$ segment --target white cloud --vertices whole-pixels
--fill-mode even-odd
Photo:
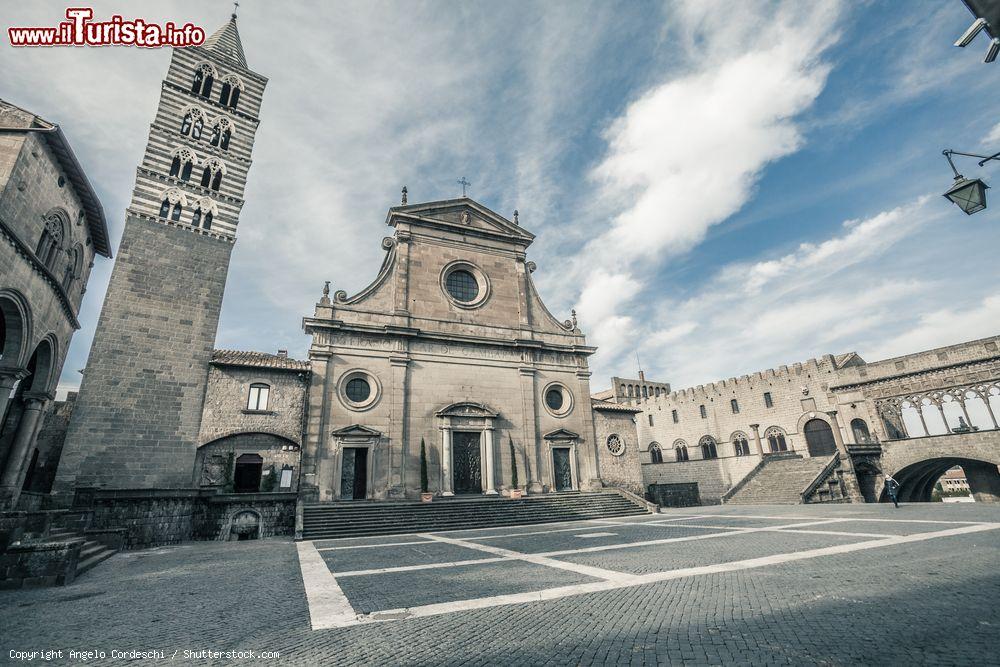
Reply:
[[[913,328],[887,338],[880,346],[873,349],[872,354],[874,359],[898,356],[916,351],[936,348],[962,341],[997,335],[1000,321],[1000,290],[966,309],[954,308],[945,308],[921,314]]]
[[[991,129],[991,130],[983,140],[984,144],[994,145],[995,144],[1000,143],[1000,122]]]

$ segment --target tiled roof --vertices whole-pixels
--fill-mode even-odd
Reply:
[[[600,400],[592,400],[592,405],[593,409],[599,410],[620,412],[633,413],[633,414],[644,411],[640,408],[636,408],[621,404]]]
[[[608,389],[592,394],[592,399],[599,400],[603,400],[615,397],[614,396],[614,389]]]
[[[279,355],[253,351],[231,350],[214,350],[211,363],[217,365],[269,368],[283,370],[310,371],[310,362],[298,360]]]

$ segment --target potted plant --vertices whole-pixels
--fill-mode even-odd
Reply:
[[[523,495],[522,491],[518,486],[518,477],[515,447],[511,437],[509,435],[509,444],[511,456],[511,464],[512,468],[511,485],[509,496],[512,499],[520,499]]]
[[[420,455],[420,469],[421,497],[421,502],[431,502],[433,498],[433,494],[428,491],[429,484],[428,479],[427,461],[426,448],[424,438],[421,438]]]

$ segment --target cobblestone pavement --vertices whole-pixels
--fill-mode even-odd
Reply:
[[[185,651],[272,651],[280,664],[549,664],[553,665],[697,663],[704,664],[1000,664],[995,643],[1000,636],[1000,506],[923,504],[901,506],[693,507],[635,519],[295,544],[280,540],[234,543],[194,543],[117,555],[68,587],[0,593],[0,661],[15,662],[9,651],[62,650],[65,664],[70,650],[106,652],[88,664],[118,664],[111,650],[163,650],[165,662],[184,663]],[[225,664],[252,661],[219,654],[186,662]],[[300,565],[300,550],[318,566]],[[343,626],[313,630],[325,620]]]

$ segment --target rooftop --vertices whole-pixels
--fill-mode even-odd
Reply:
[[[290,358],[284,353],[273,354],[255,351],[231,350],[214,350],[211,362],[213,365],[226,366],[252,367],[309,372],[311,368],[309,362]]]

